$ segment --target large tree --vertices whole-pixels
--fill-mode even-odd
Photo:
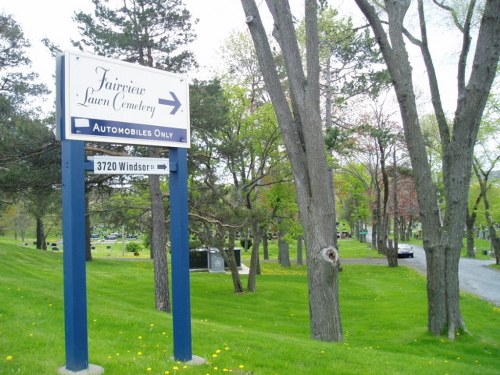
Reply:
[[[193,25],[190,12],[185,8],[182,0],[134,0],[114,1],[92,0],[95,8],[93,15],[78,11],[75,15],[75,20],[79,23],[82,39],[73,43],[83,50],[90,50],[100,55],[173,72],[184,72],[195,64],[193,53],[185,48],[194,38]],[[149,177],[149,187],[151,198],[152,228],[151,245],[154,258],[156,309],[169,312],[171,308],[169,294],[168,270],[166,248],[167,238],[165,220],[165,206],[158,175]],[[163,153],[157,148],[150,148],[148,156],[159,157]]]
[[[281,50],[290,92],[288,96],[278,74],[276,65],[257,5],[254,0],[242,0],[246,21],[252,36],[267,90],[271,98],[283,136],[287,153],[291,162],[297,193],[301,220],[304,230],[307,253],[311,334],[314,339],[326,341],[339,341],[343,340],[338,289],[338,253],[335,247],[336,233],[333,185],[327,163],[320,108],[319,61],[318,10],[316,1],[306,1],[305,12],[306,44],[307,56],[303,66],[292,15],[288,2],[267,0],[267,4],[274,21],[274,34]]]
[[[57,186],[60,181],[60,170],[58,160],[59,155],[57,142],[48,124],[54,120],[39,120],[41,115],[37,108],[30,106],[34,97],[40,97],[49,91],[44,85],[37,82],[37,74],[30,71],[31,62],[27,55],[27,50],[31,44],[25,38],[21,28],[11,16],[0,13],[0,199],[5,203],[14,203],[18,200],[24,201],[30,212],[36,218],[37,226],[37,248],[46,248],[44,224],[44,219],[57,191]]]
[[[418,0],[417,4],[420,38],[415,37],[404,25],[411,1],[388,1],[372,3],[368,0],[355,0],[369,22],[381,49],[390,74],[399,104],[405,136],[415,176],[423,230],[423,240],[427,263],[428,330],[435,335],[447,333],[450,338],[455,338],[457,333],[466,329],[460,306],[458,266],[462,244],[474,144],[477,136],[482,114],[496,73],[500,50],[500,0],[485,0],[479,28],[476,34],[473,30],[473,16],[481,7],[473,0],[467,4],[466,13],[462,15],[442,2],[434,1],[433,13],[440,11],[450,14],[461,34],[462,46],[457,62],[458,94],[454,118],[449,122],[445,114],[435,68],[429,46],[431,41],[427,25],[428,20],[423,0]],[[408,41],[416,45],[420,51],[426,68],[432,103],[438,125],[443,158],[443,174],[446,209],[442,222],[439,216],[438,201],[419,120],[412,69],[407,46]],[[473,56],[469,56],[474,45]],[[477,36],[473,43],[473,35]]]

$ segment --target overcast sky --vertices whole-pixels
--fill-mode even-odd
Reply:
[[[30,56],[33,62],[32,68],[50,88],[54,87],[54,79],[55,63],[49,52],[40,41],[45,36],[63,49],[72,49],[70,38],[78,39],[79,35],[76,24],[72,21],[74,12],[82,10],[89,13],[93,12],[93,6],[91,0],[0,0],[0,10],[7,14],[12,14],[14,18],[21,26],[26,36],[32,44],[30,51]],[[240,0],[183,0],[187,8],[199,22],[196,26],[197,39],[190,47],[195,53],[201,69],[187,73],[192,78],[206,79],[211,77],[210,68],[217,64],[217,55],[220,48],[224,43],[229,34],[234,31],[244,31],[247,27],[244,21],[242,6]],[[452,60],[456,59],[450,51],[451,45],[446,38],[448,34],[444,33],[438,38],[433,38],[435,50],[441,52],[441,56],[436,63],[441,67],[439,75],[442,82],[450,88],[455,87],[454,78],[456,69]],[[343,14],[354,15],[359,15],[359,11],[355,7],[352,0],[335,1],[335,6],[343,8]],[[303,0],[289,0],[294,14],[303,14]],[[415,73],[423,76],[418,81],[425,82],[425,69],[417,64],[413,64]],[[267,14],[267,8],[264,0],[256,1],[264,18]],[[452,99],[449,104],[453,107],[456,99]],[[443,99],[451,99],[448,95]]]
[[[72,20],[74,12],[82,10],[89,13],[93,11],[91,0],[2,0],[1,9],[8,14],[12,14],[14,18],[21,26],[27,38],[31,41],[32,47],[30,53],[33,63],[33,69],[41,74],[44,81],[50,80],[51,73],[47,65],[53,64],[50,54],[42,44],[41,39],[46,37],[64,49],[72,49],[70,38],[78,39],[79,35],[76,25]],[[202,69],[211,64],[218,49],[230,32],[234,30],[243,30],[246,25],[243,19],[243,10],[239,0],[219,0],[215,1],[197,0],[184,0],[185,4],[195,18],[200,19],[196,29],[198,37],[191,47],[195,52]]]

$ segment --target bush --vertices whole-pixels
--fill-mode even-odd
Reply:
[[[129,242],[126,246],[127,253],[128,252],[133,252],[137,256],[142,249],[142,245],[137,242]]]

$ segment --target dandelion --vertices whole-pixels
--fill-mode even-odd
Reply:
[[[177,366],[173,366],[173,370],[175,371],[179,370],[179,367]]]
[[[12,361],[13,360],[13,356],[12,355],[8,355],[6,358],[7,361]]]
[[[218,354],[214,354],[216,353],[212,354],[213,359],[214,358],[217,358],[218,356]]]
[[[222,350],[218,349],[217,348],[216,353],[220,353],[221,351]]]
[[[189,366],[185,365],[184,364],[183,369],[187,369],[188,367]]]
[[[164,373],[165,375],[169,375],[170,373],[170,371],[166,370]]]
[[[138,339],[141,340],[142,338],[142,336],[138,336]]]
[[[151,322],[150,327],[154,327],[156,325],[152,323]]]
[[[152,369],[153,368],[149,367],[147,369],[148,372],[152,371]]]
[[[136,353],[138,354],[137,355],[141,356],[142,355],[144,354],[140,351]]]
[[[239,367],[240,369],[244,369],[242,368],[246,367],[242,364],[240,364]]]

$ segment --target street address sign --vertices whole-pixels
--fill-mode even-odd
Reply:
[[[59,139],[78,140],[96,142],[190,148],[189,109],[189,89],[187,77],[151,68],[88,54],[72,52],[66,52],[64,56],[64,94],[61,93],[59,100],[63,100],[64,126],[58,130]]]
[[[94,174],[127,174],[134,175],[132,174],[141,175],[166,175],[170,173],[169,162],[168,158],[123,157],[105,156],[94,156],[92,160],[94,165]]]

